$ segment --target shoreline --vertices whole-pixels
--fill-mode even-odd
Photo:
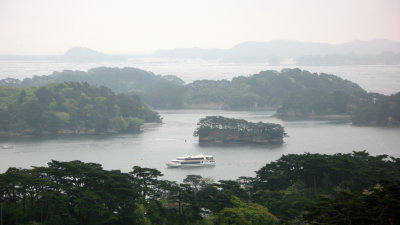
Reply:
[[[351,122],[351,115],[345,114],[336,114],[318,115],[313,115],[295,116],[280,116],[276,114],[275,113],[274,117],[286,121],[298,121],[319,120],[323,120],[342,121],[346,121]]]
[[[40,134],[36,134],[32,131],[27,131],[27,130],[17,133],[19,132],[10,132],[0,131],[0,139],[20,139],[40,137],[40,138],[57,137],[69,137],[92,136],[97,136],[106,135],[108,136],[122,134],[135,134],[143,132],[144,130],[159,126],[163,123],[159,122],[161,123],[153,122],[149,122],[151,123],[145,123],[141,125],[139,130],[137,131],[120,131],[110,130],[106,132],[98,132],[98,133],[93,130],[84,131],[62,130],[61,130],[56,133],[44,132]]]

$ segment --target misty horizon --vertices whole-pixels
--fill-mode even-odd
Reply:
[[[275,43],[284,44],[308,44],[323,45],[326,47],[333,47],[343,45],[358,44],[362,43],[387,42],[384,44],[391,43],[400,46],[400,41],[385,39],[379,38],[381,39],[363,40],[353,40],[345,42],[339,43],[317,42],[308,41],[288,40],[280,40],[258,41],[251,41],[251,40],[238,43],[226,48],[218,47],[201,47],[197,46],[187,47],[178,46],[169,48],[160,48],[150,52],[125,52],[121,53],[115,52],[110,52],[104,51],[100,49],[92,48],[89,46],[72,46],[68,48],[61,52],[47,53],[43,52],[19,54],[20,53],[4,53],[0,52],[0,55],[7,56],[7,55],[12,56],[55,56],[67,54],[71,49],[84,49],[88,50],[102,54],[113,55],[130,55],[145,56],[154,55],[158,53],[163,51],[186,50],[230,50],[239,46],[249,44],[277,44]],[[397,49],[391,49],[389,50],[384,50],[381,52],[388,51],[396,53],[400,51]]]
[[[111,4],[107,1],[80,1],[56,2],[48,0],[28,1],[7,1],[0,2],[0,44],[1,54],[59,54],[74,46],[83,46],[111,54],[148,54],[161,49],[186,48],[218,48],[227,49],[239,43],[250,41],[261,42],[273,40],[296,40],[305,42],[338,44],[356,40],[370,40],[383,39],[400,41],[400,2],[395,0],[375,1],[319,1],[311,0],[299,2],[286,0],[277,2],[261,1],[219,1],[187,2],[178,0],[141,2],[135,1],[116,1]]]

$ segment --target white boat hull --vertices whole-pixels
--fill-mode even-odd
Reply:
[[[2,147],[0,148],[5,149],[13,149],[13,146],[11,145],[4,144],[0,146]]]
[[[201,155],[190,156],[178,157],[174,160],[171,161],[165,164],[170,168],[183,167],[198,167],[215,166],[215,160],[212,155],[207,155],[199,154]]]
[[[217,164],[215,163],[206,163],[192,164],[188,164],[172,163],[166,163],[167,166],[171,168],[186,167],[201,167],[214,166]]]

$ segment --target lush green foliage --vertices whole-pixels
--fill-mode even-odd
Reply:
[[[310,116],[314,116],[331,114],[340,115],[351,115],[351,119],[354,125],[368,125],[391,126],[396,126],[400,125],[400,92],[396,94],[389,96],[374,93],[358,92],[347,93],[343,91],[326,92],[318,90],[308,90],[291,94],[283,99],[282,105],[277,112],[279,117],[284,118],[307,118]]]
[[[145,71],[133,68],[106,68],[105,67],[92,69],[87,72],[77,71],[70,71],[56,72],[48,76],[36,76],[32,78],[27,78],[22,81],[10,78],[0,81],[0,85],[5,85],[17,87],[39,86],[51,83],[68,81],[87,82],[92,85],[107,86],[117,93],[137,93],[148,103],[154,107],[159,108],[206,107],[209,105],[218,106],[227,109],[249,109],[271,107],[275,108],[280,106],[284,97],[292,94],[310,90],[315,90],[323,93],[326,95],[335,91],[342,93],[365,92],[358,85],[333,75],[312,73],[298,69],[284,69],[280,72],[274,71],[263,71],[255,75],[235,77],[231,81],[223,80],[214,81],[210,80],[198,80],[184,86],[184,82],[175,76],[157,76],[150,72]]]
[[[50,75],[36,76],[32,78],[26,78],[21,81],[17,79],[8,78],[0,82],[1,85],[23,88],[35,86],[41,86],[53,83],[60,83],[73,81],[74,82],[86,82],[91,85],[102,86],[108,87],[116,93],[145,92],[164,87],[167,84],[183,85],[183,81],[179,78],[171,75],[165,76],[155,75],[154,73],[130,67],[120,69],[120,68],[97,67],[89,70],[88,72],[80,71],[65,70],[61,72],[54,72]]]
[[[400,181],[393,182],[383,181],[382,182],[362,192],[353,192],[343,191],[335,198],[328,196],[323,196],[319,202],[306,208],[303,219],[313,224],[358,224],[362,225],[377,224],[381,225],[392,224],[398,224],[400,220],[400,216],[398,212],[400,211]]]
[[[25,169],[9,168],[4,174],[0,174],[0,202],[2,203],[4,224],[30,224],[36,222],[36,224],[97,224],[209,224],[213,224],[211,218],[203,218],[202,214],[215,214],[227,207],[237,208],[246,213],[246,218],[257,215],[254,219],[261,221],[274,221],[278,220],[261,205],[243,203],[236,198],[236,203],[231,200],[236,195],[240,196],[241,188],[235,181],[221,181],[221,183],[214,183],[195,175],[189,176],[182,184],[158,179],[162,175],[158,170],[134,166],[132,171],[128,173],[122,173],[116,170],[110,171],[103,170],[100,164],[92,163],[85,163],[78,161],[65,162],[53,161],[46,167],[36,167],[32,169]],[[217,218],[223,220],[223,212]]]
[[[352,118],[353,124],[358,125],[368,125],[391,126],[400,126],[400,92],[390,96],[386,96],[378,94],[368,94],[366,98],[359,102],[358,106],[352,114]]]
[[[187,85],[187,95],[185,100],[187,104],[216,103],[222,103],[226,109],[250,109],[262,107],[276,107],[280,105],[284,97],[296,93],[309,90],[316,90],[325,93],[329,93],[337,91],[345,93],[364,92],[358,85],[333,75],[323,74],[313,74],[307,71],[303,71],[299,69],[284,69],[280,72],[274,71],[263,71],[257,74],[247,77],[242,76],[233,78],[232,81],[220,80],[222,81],[209,81],[205,80],[197,81]]]
[[[284,118],[306,118],[310,116],[317,115],[348,115],[352,113],[361,99],[365,98],[366,93],[362,92],[347,93],[343,91],[338,91],[328,92],[320,90],[310,89],[311,90],[300,91],[302,92],[293,93],[284,97],[282,103],[277,112],[279,117]]]
[[[356,84],[333,75],[312,73],[298,69],[284,69],[280,72],[274,71],[263,71],[255,75],[235,77],[231,81],[225,80],[199,80],[186,85],[180,78],[172,75],[162,76],[134,68],[110,68],[102,67],[92,69],[87,72],[66,70],[62,72],[55,72],[48,76],[36,76],[20,81],[16,79],[8,78],[0,81],[1,86],[25,87],[40,86],[52,83],[61,83],[67,81],[86,82],[92,85],[105,86],[117,93],[136,93],[147,103],[157,108],[214,107],[229,109],[242,109],[277,108],[278,116],[282,118],[307,118],[311,116],[328,115],[351,115],[354,125],[400,125],[399,94],[388,96],[366,92]],[[7,88],[0,89],[0,97]],[[60,113],[59,117],[64,117]]]
[[[22,89],[17,89],[6,87],[0,87],[0,130],[9,134],[15,134],[19,135],[28,134],[66,134],[112,132],[138,131],[143,122],[159,121],[159,115],[140,100],[139,96],[116,95],[109,89],[105,87],[96,88],[85,83],[77,83],[69,82],[67,83],[52,84],[40,87],[33,87]]]
[[[345,154],[323,155],[319,154],[287,155],[282,156],[279,160],[268,164],[256,172],[257,175],[253,184],[254,200],[259,203],[265,206],[275,215],[282,220],[292,220],[301,215],[307,205],[320,204],[324,203],[318,203],[318,195],[329,195],[334,200],[343,190],[352,193],[359,193],[368,188],[374,186],[383,180],[400,181],[400,160],[386,155],[371,156],[366,151],[349,153]],[[357,214],[349,214],[350,217],[357,217]]]
[[[65,70],[61,72],[54,72],[53,74],[46,76],[35,76],[32,78],[26,78],[21,81],[17,79],[7,78],[9,79],[0,80],[0,85],[23,88],[35,86],[41,86],[53,83],[74,82],[85,82],[92,85],[109,87],[113,92],[129,94],[136,93],[147,103],[158,108],[177,108],[181,107],[183,103],[182,99],[184,95],[183,82],[180,78],[172,75],[162,76],[146,71],[135,68],[114,68],[100,67],[89,70],[89,72]]]
[[[354,152],[351,154],[338,154],[330,155],[312,154],[308,153],[301,155],[283,155],[280,159],[265,166],[256,172],[257,185],[263,189],[276,190],[280,190],[285,189],[300,182],[304,187],[315,189],[315,191],[330,192],[335,188],[355,190],[361,191],[362,189],[375,184],[378,179],[400,179],[400,170],[399,166],[400,161],[394,158],[390,158],[386,155],[370,156],[366,151]]]
[[[130,173],[103,170],[100,164],[76,161],[66,162],[52,161],[45,167],[35,167],[31,169],[10,168],[0,176],[0,199],[3,209],[4,224],[183,224],[337,224],[398,224],[400,220],[398,213],[400,206],[400,159],[385,156],[371,156],[364,151],[347,154],[323,155],[319,154],[285,155],[278,160],[270,163],[258,170],[255,178],[241,177],[237,180],[221,180],[216,182],[198,175],[189,175],[181,184],[159,179],[162,174],[158,170],[135,166]]]
[[[231,201],[234,206],[233,208],[225,208],[216,215],[214,219],[214,224],[219,225],[229,224],[246,225],[269,225],[278,224],[278,219],[268,211],[268,209],[256,203],[252,203],[248,205],[244,203],[236,196],[232,196]]]
[[[210,138],[211,141],[220,141],[227,142],[231,141],[238,142],[253,142],[257,143],[266,142],[274,142],[272,143],[282,142],[282,140],[286,135],[282,126],[278,124],[268,123],[261,123],[263,122],[254,123],[241,119],[237,119],[227,118],[220,116],[208,116],[201,119],[198,123],[198,127],[194,133],[194,136],[199,136],[199,140],[202,141],[208,140]]]
[[[3,212],[5,219],[5,224],[22,224],[28,221],[38,221],[44,224],[139,224],[143,221],[148,221],[142,205],[146,203],[145,199],[154,199],[153,193],[148,193],[142,185],[143,181],[151,183],[155,176],[160,176],[159,172],[153,169],[140,168],[139,172],[136,168],[129,174],[118,171],[104,171],[99,164],[89,163],[83,163],[79,161],[64,162],[52,161],[45,167],[39,167],[27,170],[12,168],[0,176],[0,191],[2,199],[5,200]]]

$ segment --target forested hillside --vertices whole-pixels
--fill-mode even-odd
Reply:
[[[26,78],[21,81],[17,79],[9,78],[0,80],[0,85],[5,86],[9,86],[22,88],[34,86],[40,86],[52,83],[72,82],[86,82],[91,85],[109,87],[114,93],[137,94],[147,103],[158,108],[182,108],[184,88],[183,90],[184,81],[177,77],[172,75],[160,76],[150,72],[135,68],[116,68],[100,67],[89,70],[88,72],[80,71],[65,70],[61,72],[55,72],[51,75],[35,76],[31,78]]]
[[[274,71],[263,71],[256,75],[235,77],[231,81],[225,80],[199,80],[189,84],[185,85],[183,81],[175,76],[158,76],[153,73],[134,68],[108,68],[102,67],[89,70],[88,72],[76,71],[70,71],[56,72],[48,76],[36,76],[32,78],[27,78],[22,81],[10,78],[0,81],[0,85],[8,86],[21,87],[39,86],[51,83],[68,81],[87,82],[92,85],[105,86],[117,93],[138,93],[144,101],[156,108],[208,107],[218,107],[226,109],[253,109],[269,107],[277,107],[282,104],[282,99],[289,94],[296,93],[307,90],[317,90],[327,93],[337,91],[343,93],[366,92],[356,84],[333,75],[312,73],[298,69],[284,69],[280,72]]]
[[[34,86],[40,86],[52,83],[61,83],[66,81],[81,82],[86,82],[91,85],[102,86],[108,87],[116,93],[146,92],[166,86],[174,84],[177,85],[181,85],[185,83],[178,77],[170,75],[165,76],[155,75],[154,73],[131,67],[125,68],[119,68],[99,67],[88,70],[88,72],[80,71],[65,70],[61,72],[54,72],[50,75],[34,76],[31,78],[26,78],[21,81],[17,79],[9,78],[0,80],[0,85],[17,87],[22,88]]]
[[[357,125],[380,126],[400,126],[400,92],[397,93],[389,96],[373,93],[368,94],[367,97],[360,101],[357,107],[352,114],[352,118],[353,124]]]
[[[325,74],[318,74],[298,69],[284,69],[280,72],[274,71],[263,71],[257,74],[250,76],[242,76],[233,78],[232,81],[223,80],[215,81],[200,80],[187,85],[186,99],[185,103],[189,105],[194,104],[220,103],[222,108],[233,109],[253,109],[269,107],[277,107],[281,105],[285,96],[298,93],[303,91],[314,90],[326,93],[337,92],[345,94],[351,94],[365,91],[356,84],[333,75]]]
[[[66,83],[57,83],[39,87],[31,87],[22,89],[0,86],[0,131],[2,135],[7,136],[33,135],[80,134],[114,132],[112,133],[139,131],[140,126],[145,122],[160,122],[159,115],[148,106],[141,101],[139,97],[134,95],[114,94],[109,88],[103,87],[94,87],[86,83],[64,82]]]
[[[305,90],[289,94],[284,97],[282,101],[282,105],[278,108],[277,113],[280,118],[309,118],[310,116],[327,115],[351,115],[358,106],[368,98],[368,94],[365,92],[354,92],[332,91],[332,92],[321,90],[311,89],[309,90]]]
[[[200,80],[184,85],[184,81],[177,77],[170,75],[166,76],[154,75],[153,73],[134,68],[107,68],[103,67],[92,69],[87,72],[77,71],[70,71],[56,72],[48,76],[36,76],[32,78],[27,78],[22,81],[11,78],[0,80],[0,86],[24,87],[39,86],[51,83],[68,81],[85,82],[93,85],[109,87],[113,91],[117,93],[137,94],[143,101],[157,109],[206,108],[214,108],[234,110],[277,109],[277,115],[281,118],[292,118],[301,119],[324,115],[343,115],[352,116],[352,120],[355,125],[396,125],[400,124],[397,111],[400,104],[398,95],[388,96],[372,93],[368,93],[356,84],[333,75],[311,73],[307,71],[298,69],[284,69],[280,72],[274,71],[265,71],[249,76],[236,77],[231,80]]]
[[[65,162],[55,161],[49,162],[47,166],[28,169],[9,168],[6,172],[0,175],[0,199],[2,203],[4,224],[120,224],[136,224],[140,225],[161,224],[202,224],[206,225],[239,224],[249,225],[268,224],[399,224],[400,196],[400,159],[385,155],[373,156],[364,151],[347,154],[324,155],[320,154],[285,155],[276,161],[267,164],[256,172],[256,177],[241,177],[236,180],[220,180],[216,182],[209,178],[196,175],[189,175],[180,183],[160,179],[162,173],[155,169],[134,166],[130,172],[124,173],[118,170],[106,171],[100,164],[77,161]]]

